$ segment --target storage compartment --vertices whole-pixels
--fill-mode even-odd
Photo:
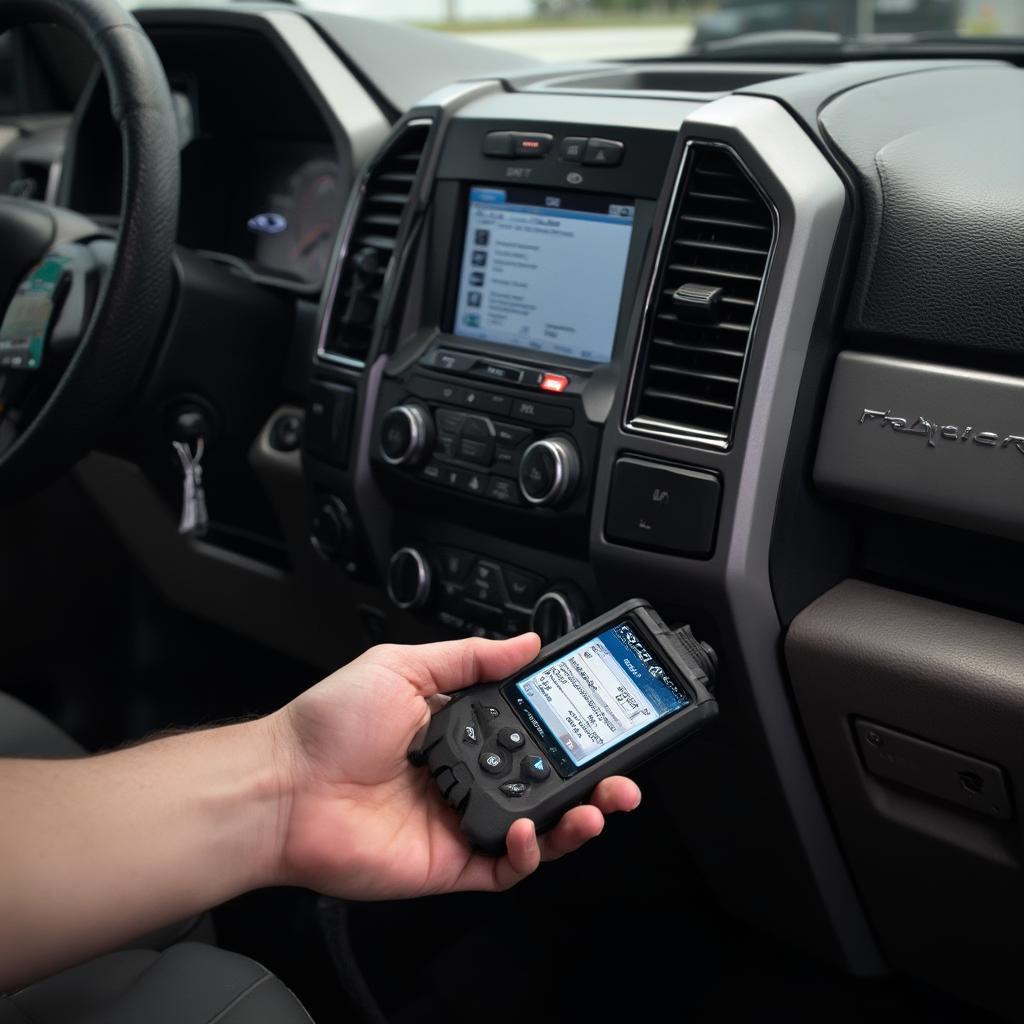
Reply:
[[[784,647],[796,701],[839,835],[877,937],[891,965],[1006,1015],[1020,1017],[1019,936],[1024,913],[1019,794],[1024,781],[1024,625],[848,579],[806,608],[793,622]]]

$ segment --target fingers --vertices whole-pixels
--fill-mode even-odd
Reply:
[[[543,860],[550,861],[574,851],[601,833],[604,826],[604,815],[595,805],[588,804],[574,807],[564,815],[557,825],[543,836],[540,840],[541,855]]]
[[[510,888],[536,870],[541,861],[541,853],[533,822],[529,819],[523,818],[515,821],[510,827],[506,837],[506,854],[499,859],[477,854],[471,856],[451,891],[503,891]]]
[[[606,814],[618,812],[628,812],[636,809],[641,801],[641,792],[638,785],[631,779],[621,776],[612,776],[601,781],[595,788],[589,801]]]
[[[411,681],[424,696],[455,691],[477,682],[501,679],[522,667],[535,657],[540,647],[539,637],[532,632],[501,641],[476,638],[404,647],[386,647],[374,649],[375,656]]]
[[[576,850],[602,832],[607,814],[633,811],[641,802],[641,791],[633,780],[620,776],[603,779],[594,789],[590,803],[571,808],[551,831],[538,838],[533,821],[526,818],[517,819],[510,827],[506,836],[506,855],[496,859],[476,854],[468,862],[455,887],[460,890],[501,891],[510,888],[536,870],[542,861],[551,861]]]

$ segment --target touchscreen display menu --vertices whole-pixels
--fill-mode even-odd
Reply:
[[[538,189],[475,186],[471,188],[453,333],[596,362],[607,362],[611,357],[635,212],[632,202],[581,193],[546,192]]]
[[[536,732],[547,733],[539,738],[547,749],[575,768],[585,765],[665,717],[687,706],[691,700],[655,659],[629,622],[625,621],[607,629],[539,671],[507,686],[504,694]],[[554,741],[562,750],[551,747]]]

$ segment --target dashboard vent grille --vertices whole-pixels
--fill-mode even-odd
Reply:
[[[404,211],[412,192],[431,127],[431,121],[410,123],[384,147],[365,175],[357,209],[345,245],[332,302],[332,310],[321,354],[324,358],[350,365],[364,366],[372,340],[375,321],[386,276],[395,253]]]
[[[729,149],[705,144],[691,144],[683,183],[673,212],[637,369],[628,425],[632,429],[723,448],[728,447],[753,325],[775,235],[772,210]]]

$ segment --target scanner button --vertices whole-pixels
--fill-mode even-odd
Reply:
[[[494,775],[502,775],[508,770],[508,760],[506,756],[500,752],[484,750],[480,755],[479,762],[482,769],[489,774]]]
[[[491,706],[483,706],[481,709],[485,715],[492,719],[497,719],[501,713],[498,708]]]
[[[546,759],[538,755],[532,755],[523,759],[521,763],[521,773],[524,778],[529,780],[542,781],[548,778],[550,774],[550,769]]]
[[[506,797],[513,798],[517,798],[525,796],[529,792],[529,787],[526,783],[519,781],[511,781],[501,785],[500,790]]]
[[[463,742],[474,745],[479,742],[479,732],[477,726],[473,724],[468,724],[464,727],[463,734]]]
[[[521,731],[517,729],[507,728],[501,728],[497,734],[497,741],[501,746],[510,751],[514,751],[519,749],[523,746],[525,741]]]

